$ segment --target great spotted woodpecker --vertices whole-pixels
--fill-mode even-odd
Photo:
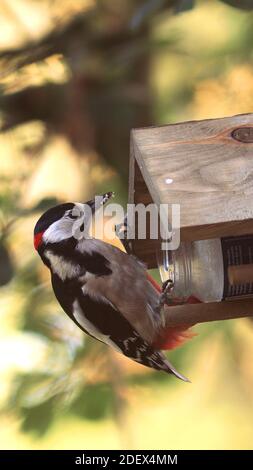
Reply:
[[[108,345],[133,360],[146,366],[172,374],[185,381],[189,380],[178,372],[159,349],[164,345],[164,349],[169,349],[181,340],[184,332],[171,329],[170,333],[163,330],[164,326],[160,309],[160,292],[147,276],[147,272],[143,264],[133,256],[122,251],[116,247],[87,235],[91,217],[97,209],[95,199],[84,203],[65,203],[49,209],[40,218],[36,224],[34,231],[34,245],[45,265],[50,269],[53,291],[62,308],[75,323],[87,334]],[[82,236],[75,236],[75,225],[80,218],[80,211],[82,215],[80,228]],[[102,205],[107,202],[113,193],[107,193],[102,196]],[[91,216],[87,215],[87,208],[90,209]]]

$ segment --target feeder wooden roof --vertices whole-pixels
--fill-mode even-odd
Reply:
[[[181,240],[188,240],[205,239],[240,234],[253,233],[253,113],[225,118],[186,122],[156,127],[152,127],[132,130],[131,139],[130,171],[129,182],[129,202],[149,204],[149,202],[175,204],[180,204],[181,212]],[[137,256],[147,263],[151,267],[156,267],[155,251],[157,243],[153,240],[140,240],[134,242],[134,250]]]

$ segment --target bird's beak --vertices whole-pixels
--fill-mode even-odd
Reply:
[[[85,204],[89,205],[92,210],[92,214],[93,214],[109,201],[113,196],[114,198],[114,192],[108,192],[104,194],[99,196],[96,196],[94,199],[87,202]]]

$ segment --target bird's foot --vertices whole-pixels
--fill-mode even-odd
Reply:
[[[170,293],[173,288],[173,281],[170,279],[163,283],[162,288],[162,292],[160,295],[158,304],[156,309],[156,313],[157,317],[159,320],[160,324],[164,326],[165,324],[165,319],[166,317],[165,312],[165,308],[164,310],[165,305],[171,305],[173,302],[170,296]]]
[[[158,305],[159,309],[163,309],[164,305],[171,305],[173,302],[170,294],[173,288],[173,281],[170,279],[169,279],[163,283],[162,288],[162,293],[160,294],[159,303]]]

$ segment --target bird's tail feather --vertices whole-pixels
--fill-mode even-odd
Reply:
[[[192,382],[185,376],[177,371],[173,365],[166,359],[166,363],[168,367],[169,370],[166,372],[174,374],[176,377],[184,381],[185,382],[190,382],[188,383]]]
[[[148,352],[152,353],[142,359],[142,364],[157,370],[163,371],[167,373],[175,375],[178,378],[186,382],[190,382],[190,380],[176,370],[174,366],[170,363],[166,356],[160,351],[156,350],[152,350],[149,346],[150,351]]]

